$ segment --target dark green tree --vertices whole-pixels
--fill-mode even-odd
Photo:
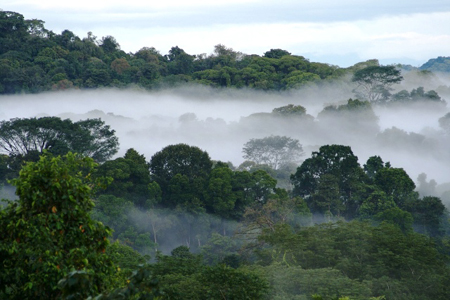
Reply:
[[[440,198],[431,196],[426,196],[421,199],[414,202],[412,206],[412,214],[418,231],[431,236],[442,236],[444,232],[443,229],[444,229],[443,222],[448,223],[448,219],[446,215],[446,209]]]
[[[271,49],[271,50],[264,53],[264,57],[271,58],[279,59],[280,58],[287,55],[291,55],[291,53],[285,50],[281,49],[277,48],[279,49]]]
[[[184,74],[189,75],[193,72],[194,68],[193,62],[195,58],[195,56],[187,54],[185,51],[177,46],[176,46],[169,49],[169,54],[165,56],[168,61],[167,67],[168,65],[168,70],[169,74],[177,75],[178,74]]]
[[[113,178],[113,183],[104,190],[100,191],[103,194],[108,194],[127,199],[140,208],[149,208],[157,200],[151,196],[151,190],[149,186],[151,181],[150,178],[149,165],[144,155],[139,154],[137,151],[131,148],[127,150],[126,154],[122,157],[114,160],[107,161],[99,167],[98,176],[105,176]]]
[[[102,37],[100,46],[106,53],[110,53],[120,49],[120,45],[119,44],[113,36],[105,36],[107,37]]]
[[[205,190],[205,202],[207,211],[216,215],[226,218],[230,218],[233,214],[235,206],[236,200],[236,196],[233,190],[233,172],[230,168],[226,167],[217,167],[212,170],[208,183],[208,184]]]
[[[391,196],[387,196],[384,191],[376,190],[367,197],[367,198],[363,200],[359,211],[359,215],[363,218],[372,218],[379,213],[383,212],[390,209],[397,207]]]
[[[366,174],[371,181],[372,182],[379,171],[384,168],[390,168],[390,163],[388,162],[384,163],[381,157],[379,156],[373,156],[368,159],[366,163],[363,167]]]
[[[409,201],[418,197],[414,191],[415,184],[405,171],[401,168],[384,168],[379,170],[375,176],[374,181],[375,185],[379,187],[386,195],[392,197],[395,202],[399,208],[404,209],[408,208],[408,201]]]
[[[358,162],[358,158],[353,153],[350,146],[334,145],[321,146],[318,152],[313,152],[311,158],[306,159],[297,169],[296,173],[291,176],[291,181],[294,186],[293,191],[293,195],[302,197],[307,201],[309,208],[315,208],[314,195],[319,192],[319,185],[323,192],[328,191],[335,190],[334,185],[337,182],[339,189],[339,200],[335,199],[345,206],[345,211],[344,215],[351,218],[355,216],[359,203],[358,195],[365,180],[365,175]],[[326,187],[324,183],[332,183],[332,186]],[[325,175],[329,176],[327,180],[321,178]]]
[[[0,122],[0,150],[12,156],[24,156],[36,153],[41,153],[45,150],[59,156],[70,151],[78,153],[82,155],[91,157],[98,162],[102,162],[108,159],[118,151],[118,139],[115,135],[115,131],[99,119],[92,119],[82,120],[74,123],[68,119],[63,120],[57,117],[44,117],[40,118],[18,118]]]
[[[338,216],[338,218],[345,209],[344,204],[340,196],[339,183],[337,179],[338,178],[331,174],[323,174],[318,181],[317,190],[312,196],[311,205],[311,209],[316,212],[326,213]]]
[[[190,146],[186,144],[176,144],[167,146],[152,156],[149,166],[152,180],[156,182],[160,187],[162,192],[162,200],[161,205],[173,208],[177,206],[178,202],[187,204],[191,200],[197,199],[196,202],[203,203],[203,191],[208,180],[212,167],[212,162],[207,152],[203,151],[199,148],[194,146]],[[178,197],[184,193],[183,200]]]

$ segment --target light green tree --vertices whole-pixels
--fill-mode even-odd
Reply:
[[[105,252],[111,231],[101,223],[91,219],[90,212],[94,205],[90,198],[94,189],[101,185],[100,181],[91,181],[91,175],[96,165],[91,158],[82,158],[74,154],[70,153],[63,157],[54,157],[44,154],[37,163],[28,163],[22,170],[19,177],[13,181],[19,200],[10,203],[5,209],[0,211],[0,263],[2,267],[0,274],[0,299],[57,299],[62,295],[58,287],[58,281],[73,270],[83,271],[90,276],[90,284],[86,291],[86,295],[100,292],[109,286],[107,276],[113,272],[113,264]]]

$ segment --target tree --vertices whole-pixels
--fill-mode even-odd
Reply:
[[[102,37],[100,46],[105,52],[110,53],[121,49],[119,44],[113,36],[109,36],[109,35],[105,37]]]
[[[378,171],[374,178],[374,182],[387,196],[391,196],[400,209],[405,209],[408,201],[410,197],[415,198],[414,190],[416,186],[413,181],[405,171],[401,168],[383,168]]]
[[[293,226],[310,225],[311,214],[304,200],[299,197],[290,198],[285,190],[277,189],[277,194],[272,195],[265,203],[255,203],[247,207],[245,211],[241,232],[249,235],[248,240],[251,240],[252,235],[261,233],[263,231],[275,231],[277,226],[284,224],[290,224]]]
[[[299,88],[306,85],[307,84],[313,82],[318,81],[321,79],[319,75],[310,72],[298,71],[293,71],[286,76],[283,81],[284,84],[286,89],[295,88]]]
[[[27,25],[24,19],[24,16],[18,13],[9,11],[0,11],[0,54],[3,54],[11,50],[21,50],[21,42],[23,42],[25,38],[28,34],[27,29]]]
[[[228,48],[224,45],[222,44],[218,44],[214,46],[214,55],[210,57],[214,65],[222,67],[234,67],[236,64],[236,62],[242,59],[243,55],[241,52],[235,52],[232,48]]]
[[[65,132],[69,131],[72,123],[69,119],[63,120],[56,117],[46,117],[37,119],[36,118],[26,119],[22,119],[18,118],[0,122],[0,148],[5,153],[12,155],[25,155],[31,152],[36,151],[41,153],[45,150],[54,150],[57,152],[61,151],[61,148],[68,145],[64,145]]]
[[[431,196],[426,196],[421,199],[414,202],[413,210],[412,215],[413,213],[414,220],[418,227],[419,232],[426,233],[431,236],[439,236],[443,234],[442,221],[447,222],[449,220],[443,220],[444,214],[446,209],[440,198]]]
[[[264,53],[264,57],[271,58],[279,59],[280,58],[287,55],[291,55],[291,53],[285,50],[277,48],[278,49],[271,49],[271,50]]]
[[[341,212],[345,210],[344,204],[340,198],[339,183],[335,175],[329,174],[324,174],[319,178],[318,183],[317,190],[314,194],[311,202],[313,210],[318,212],[331,214],[335,215],[340,216]]]
[[[72,140],[71,145],[71,151],[76,152],[82,155],[92,157],[97,162],[104,162],[117,153],[119,144],[118,139],[115,135],[115,131],[111,129],[109,125],[105,125],[105,122],[100,119],[86,119],[88,120],[83,120],[73,123],[80,128],[78,132],[73,131],[69,137]]]
[[[296,116],[300,117],[305,115],[306,114],[306,110],[303,106],[299,105],[297,105],[289,104],[289,105],[276,108],[275,107],[272,111],[273,114],[282,116],[283,117],[292,117]]]
[[[434,196],[437,194],[436,191],[437,182],[433,179],[431,179],[428,183],[427,180],[427,176],[425,173],[421,173],[420,175],[419,173],[417,180],[419,184],[417,188],[417,190],[421,196]]]
[[[388,162],[384,163],[381,157],[379,156],[373,156],[368,159],[366,163],[363,167],[366,174],[371,182],[372,182],[376,175],[381,169],[386,168],[390,168],[390,163]]]
[[[410,213],[395,206],[396,207],[389,208],[382,211],[373,216],[374,220],[378,221],[392,224],[396,226],[400,229],[405,233],[412,232],[412,226],[414,221],[413,217]]]
[[[176,207],[178,203],[187,203],[195,198],[198,200],[203,200],[203,190],[207,181],[212,168],[212,162],[207,152],[197,147],[184,144],[176,144],[167,146],[152,156],[149,166],[152,180],[156,182],[160,186],[162,193],[162,200],[161,204],[172,208]],[[182,194],[185,195],[179,199]]]
[[[151,209],[146,211],[146,220],[150,226],[150,230],[153,236],[154,243],[158,245],[158,237],[160,232],[171,228],[175,222],[175,215],[171,214],[169,210],[163,210]]]
[[[128,299],[160,299],[161,293],[158,281],[152,275],[151,266],[146,264],[140,264],[131,274],[128,278],[124,287],[117,288],[111,291],[99,294],[94,296],[94,299],[105,300]],[[59,282],[59,286],[62,291],[62,299],[92,299],[92,293],[87,293],[88,289],[92,285],[90,275],[83,271],[72,271]],[[124,273],[119,271],[119,276],[123,277]]]
[[[177,46],[176,46],[169,49],[169,54],[165,56],[168,61],[168,69],[169,73],[174,75],[181,74],[190,75],[194,68],[193,63],[195,56],[187,54],[185,51]]]
[[[115,184],[109,185],[105,190],[99,191],[103,194],[113,195],[117,197],[125,198],[141,208],[149,208],[152,203],[150,202],[151,195],[149,185],[151,181],[150,178],[149,166],[144,155],[139,154],[135,149],[130,148],[123,157],[118,158],[114,160],[107,161],[100,166],[99,167],[98,176],[105,176],[113,178]]]
[[[297,169],[296,173],[291,176],[291,181],[294,186],[293,195],[302,197],[307,201],[309,208],[323,207],[323,202],[332,204],[330,196],[335,195],[336,187],[337,182],[339,199],[334,199],[336,208],[344,204],[346,217],[354,217],[357,211],[359,198],[358,197],[366,178],[364,173],[358,162],[358,158],[353,153],[349,146],[335,145],[326,145],[319,148],[319,152],[313,152],[311,158],[306,159]],[[322,195],[327,197],[314,197],[314,195]],[[315,200],[320,200],[315,204]],[[329,199],[324,202],[323,199]]]
[[[82,120],[74,123],[68,119],[63,120],[57,117],[43,117],[41,118],[18,118],[0,122],[0,150],[3,152],[13,156],[25,156],[34,153],[41,153],[45,150],[56,155],[63,155],[70,151],[78,153],[84,156],[89,156],[98,162],[102,162],[106,160],[116,153],[118,149],[118,139],[115,135],[115,131],[99,119],[92,119]]]
[[[226,167],[216,167],[211,172],[208,184],[205,190],[205,197],[206,207],[208,211],[217,215],[221,217],[228,218],[233,214],[234,206],[235,208],[236,197],[232,189],[232,182],[233,172],[230,168]]]
[[[8,160],[9,157],[6,155],[0,154],[0,191],[3,184],[7,183],[8,175],[10,171],[9,169]]]
[[[354,91],[360,98],[373,102],[378,102],[385,101],[390,95],[391,86],[403,80],[401,73],[395,66],[369,66],[355,72],[352,78],[352,81],[357,83],[357,86]]]
[[[409,93],[406,89],[392,95],[391,102],[402,102],[403,105],[408,103],[421,102],[435,103],[442,104],[446,104],[445,100],[442,99],[436,91],[432,90],[425,92],[424,87],[419,87],[416,89],[414,89]]]
[[[277,182],[276,179],[272,178],[266,171],[262,170],[258,170],[252,173],[252,180],[251,185],[246,187],[251,193],[253,200],[261,203],[265,203],[269,198],[272,193],[274,193]]]
[[[255,162],[258,164],[266,164],[275,170],[286,164],[293,163],[297,163],[303,153],[302,147],[298,140],[283,136],[272,136],[274,135],[260,139],[252,139],[243,146],[244,158]]]
[[[124,74],[125,72],[131,68],[130,64],[128,62],[125,58],[118,58],[113,61],[112,61],[110,66],[113,71],[120,75]]]
[[[362,218],[371,218],[381,212],[397,207],[391,196],[387,196],[384,192],[379,190],[375,190],[370,196],[363,200],[360,208],[359,213]]]
[[[90,212],[94,205],[90,198],[95,188],[102,184],[100,180],[92,181],[91,175],[96,165],[91,158],[82,158],[69,152],[65,157],[43,155],[37,163],[28,163],[22,170],[19,177],[13,181],[19,201],[10,203],[5,209],[0,211],[0,225],[3,230],[0,233],[0,261],[2,268],[0,275],[0,297],[11,299],[59,298],[61,294],[57,286],[59,280],[73,270],[86,272],[90,277],[91,284],[88,293],[98,293],[107,287],[107,276],[113,272],[112,261],[104,254],[111,231],[101,223],[91,219]]]

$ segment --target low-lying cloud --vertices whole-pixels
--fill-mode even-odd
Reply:
[[[392,107],[373,107],[378,120],[366,122],[340,117],[328,117],[318,116],[325,106],[331,104],[345,104],[352,95],[351,87],[343,83],[330,83],[322,87],[311,86],[298,91],[268,93],[248,90],[220,89],[192,86],[160,91],[148,91],[132,89],[124,90],[109,89],[44,93],[35,95],[17,95],[0,97],[1,104],[0,119],[51,115],[74,120],[100,117],[115,130],[120,142],[119,156],[123,155],[127,149],[132,148],[145,155],[148,161],[157,151],[170,144],[185,143],[197,146],[207,151],[213,160],[230,161],[236,166],[243,162],[242,147],[249,139],[277,135],[288,136],[299,140],[305,151],[304,159],[310,157],[311,152],[326,144],[342,144],[351,146],[361,165],[371,156],[378,155],[396,167],[404,168],[415,182],[420,173],[426,173],[429,179],[435,179],[439,185],[450,181],[450,154],[448,150],[450,139],[438,126],[438,119],[448,112],[448,107],[421,104]],[[288,104],[301,105],[305,107],[309,117],[291,120],[273,118],[270,113],[274,109]]]

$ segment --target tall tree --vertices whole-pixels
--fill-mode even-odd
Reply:
[[[360,98],[373,102],[385,101],[390,95],[391,86],[403,80],[401,73],[395,66],[369,66],[355,72],[352,78],[353,83],[354,82],[358,84],[354,91]]]
[[[57,155],[65,154],[70,151],[78,153],[85,156],[89,156],[98,162],[104,162],[117,152],[118,148],[118,139],[115,135],[115,131],[99,119],[92,119],[82,120],[74,123],[68,119],[63,120],[57,117],[44,117],[42,118],[18,118],[0,122],[0,150],[10,155],[16,156],[20,155],[25,156],[35,152],[41,153],[45,150]]]
[[[311,158],[306,159],[297,169],[295,174],[291,175],[291,181],[294,186],[293,195],[303,197],[307,202],[310,208],[319,207],[323,207],[323,203],[315,203],[315,200],[322,202],[327,199],[324,203],[330,203],[332,195],[335,195],[336,190],[335,183],[338,183],[338,190],[339,200],[333,200],[338,201],[346,207],[346,212],[347,217],[354,217],[358,206],[358,194],[366,178],[364,173],[358,162],[358,158],[353,153],[349,146],[335,145],[327,145],[320,147],[319,152],[313,152]],[[334,207],[341,207],[336,202]],[[323,196],[318,197],[313,195]]]
[[[408,204],[407,202],[411,199],[417,199],[417,194],[414,190],[416,186],[412,179],[409,176],[402,168],[383,168],[378,171],[374,178],[374,182],[387,196],[391,196],[397,205],[402,209],[406,209]]]
[[[174,145],[170,145],[153,155],[150,161],[150,171],[152,179],[161,187],[163,202],[160,204],[172,207],[176,207],[178,201],[183,202],[180,198],[175,197],[175,195],[185,194],[184,199],[192,199],[196,198],[199,200],[203,198],[203,190],[212,169],[212,162],[208,153],[195,146],[190,146],[186,144],[178,144]]]

